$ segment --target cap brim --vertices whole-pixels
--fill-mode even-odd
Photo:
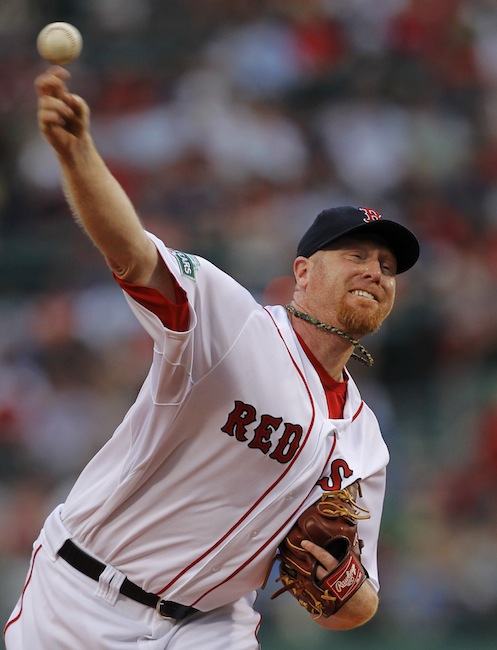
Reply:
[[[378,235],[383,239],[394,254],[397,260],[397,274],[405,272],[415,264],[419,257],[420,251],[419,242],[412,232],[402,225],[396,222],[382,219],[353,227],[343,232],[329,240],[326,245],[328,245],[346,236],[361,233]]]

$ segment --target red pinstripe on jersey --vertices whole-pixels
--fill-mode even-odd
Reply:
[[[364,405],[364,401],[361,401],[361,402],[356,412],[352,418],[352,422],[353,421],[358,417],[362,410]]]

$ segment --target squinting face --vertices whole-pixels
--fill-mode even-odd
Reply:
[[[325,250],[318,251],[308,259],[299,258],[309,265],[304,272],[305,284],[305,305],[300,304],[318,319],[341,328],[355,338],[377,331],[390,312],[394,304],[396,283],[395,277],[397,265],[396,259],[391,250],[380,239],[351,236],[342,238]]]

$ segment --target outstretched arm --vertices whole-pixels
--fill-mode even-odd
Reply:
[[[90,133],[90,109],[82,98],[69,92],[66,82],[71,75],[63,67],[52,67],[38,77],[35,84],[38,96],[38,122],[40,130],[55,152],[60,164],[65,194],[76,218],[105,258],[112,271],[120,278],[132,283],[157,289],[171,300],[175,300],[172,278],[162,262],[154,245],[147,236],[133,206],[123,189],[107,167],[97,150]]]

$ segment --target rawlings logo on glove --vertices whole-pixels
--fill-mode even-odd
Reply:
[[[360,486],[356,483],[348,488],[330,492],[325,492],[319,500],[302,513],[279,547],[279,552],[276,559],[280,562],[280,580],[284,586],[271,597],[275,598],[285,591],[289,591],[315,618],[328,617],[336,613],[353,595],[360,587],[369,575],[361,563],[361,554],[362,542],[357,535],[357,520],[369,518],[369,512],[356,504],[355,500]],[[301,547],[301,542],[306,538],[326,550],[338,560],[338,565],[321,580],[317,580],[317,569],[321,566],[315,557]]]

